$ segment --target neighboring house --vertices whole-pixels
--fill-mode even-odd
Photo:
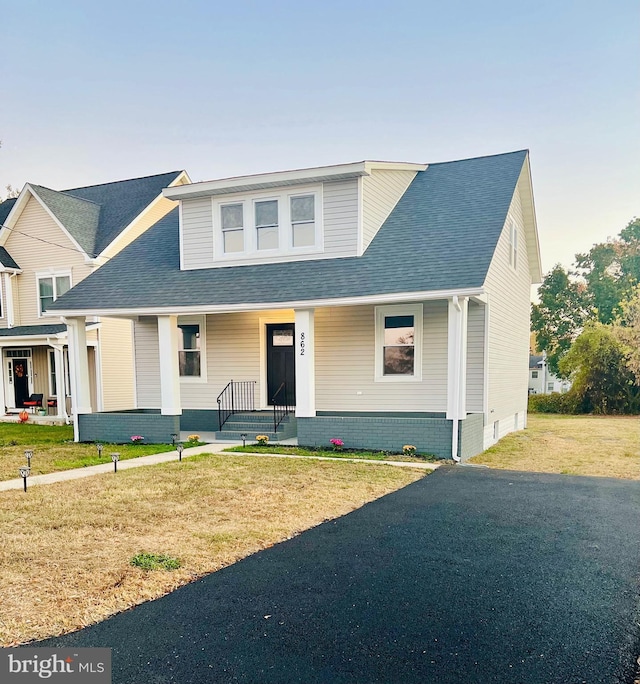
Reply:
[[[529,384],[528,386],[529,394],[547,394],[555,392],[560,393],[566,393],[570,388],[572,383],[568,380],[562,380],[550,372],[547,365],[545,355],[535,355],[531,354],[529,357]]]
[[[50,308],[54,314],[66,316],[72,338],[94,315],[134,320],[136,401],[129,412],[93,413],[79,408],[79,438],[128,440],[139,433],[149,441],[169,441],[180,429],[198,432],[222,429],[219,437],[255,436],[296,406],[285,431],[271,436],[296,435],[301,444],[328,445],[331,438],[341,438],[347,446],[400,450],[405,443],[443,457],[468,458],[511,431],[525,427],[527,403],[526,369],[529,340],[530,285],[541,280],[539,250],[527,151],[445,163],[427,164],[365,162],[232,178],[168,188],[163,194],[181,205]],[[79,361],[78,387],[87,386],[86,358]]]
[[[162,189],[190,182],[185,172],[177,171],[153,176],[60,191],[28,183],[17,198],[5,201],[0,206],[0,391],[5,412],[19,411],[31,394],[41,395],[44,408],[59,420],[67,420],[70,412],[73,365],[70,361],[66,323],[43,317],[54,301],[113,257],[124,247],[173,209],[177,203],[162,196]],[[127,320],[91,318],[83,326],[77,338],[85,348],[84,356],[87,360],[87,398],[84,409],[113,410],[129,407],[135,401],[132,326]]]

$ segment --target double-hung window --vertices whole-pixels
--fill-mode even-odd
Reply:
[[[51,304],[70,289],[71,285],[71,278],[69,274],[63,275],[41,276],[38,279],[39,313],[41,316]]]
[[[306,247],[311,247],[315,245],[316,241],[315,209],[315,196],[311,194],[290,197],[290,210],[292,237],[292,244],[293,248]]]
[[[409,305],[385,306],[376,307],[376,319],[375,380],[380,381],[394,381],[421,380],[422,370],[422,304],[410,304]]]
[[[179,323],[179,373],[181,377],[201,377],[201,342],[200,325],[196,323]]]
[[[256,242],[258,250],[278,249],[279,245],[278,201],[274,199],[255,201],[254,207],[255,213]]]
[[[225,204],[220,207],[223,248],[225,254],[241,252],[245,251],[244,238],[244,205],[241,203]]]

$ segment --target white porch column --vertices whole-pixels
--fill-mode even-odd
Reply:
[[[2,415],[4,415],[6,408],[5,383],[4,385],[5,374],[4,365],[5,365],[4,354],[4,348],[0,346],[0,400],[1,402],[0,407],[2,410]]]
[[[91,413],[89,370],[86,337],[86,317],[71,317],[63,320],[67,325],[69,356],[69,371],[70,375],[72,411],[74,426],[74,440],[79,442],[79,434],[78,415]]]
[[[182,415],[180,392],[179,359],[177,316],[171,315],[158,316],[158,332],[160,368],[161,402],[161,415]]]
[[[453,296],[448,303],[448,373],[447,396],[447,419],[453,420],[452,431],[452,458],[458,461],[458,422],[466,417],[466,390],[467,358],[468,298]]]
[[[54,354],[54,369],[56,380],[56,392],[57,414],[57,418],[67,421],[66,406],[64,369],[63,348],[62,346],[53,346]]]
[[[295,361],[296,383],[296,417],[316,417],[315,394],[315,343],[314,320],[314,309],[297,309],[294,311],[295,317]]]

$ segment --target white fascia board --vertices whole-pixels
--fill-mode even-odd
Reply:
[[[322,308],[350,306],[379,305],[448,299],[454,296],[479,298],[484,296],[484,288],[470,288],[464,289],[397,293],[349,297],[332,299],[296,300],[282,302],[248,303],[229,305],[202,305],[122,309],[57,310],[48,314],[66,317],[91,316],[100,316],[122,318],[150,315],[167,315],[214,314],[248,312],[267,310]]]
[[[321,179],[356,177],[368,174],[365,168],[366,161],[354,163],[295,170],[243,176],[194,183],[164,189],[163,194],[166,198],[177,200],[203,196],[244,191],[258,187],[271,186],[275,187],[281,184],[301,183],[317,181]]]
[[[521,175],[523,176],[526,186],[526,191],[529,196],[530,210],[526,212],[528,216],[525,220],[525,226],[532,235],[526,240],[529,247],[530,239],[534,243],[533,254],[529,253],[531,277],[531,284],[537,284],[541,283],[543,278],[541,256],[538,231],[533,189],[531,176],[530,161],[529,153],[527,152],[525,161]]]
[[[91,258],[53,213],[32,187],[27,183],[9,214],[0,234],[0,245],[4,246],[8,237],[15,225],[30,196],[35,198],[50,217],[63,232],[78,251],[83,254],[86,260],[91,260]]]
[[[373,170],[387,170],[408,171],[412,171],[416,172],[420,171],[424,171],[428,168],[427,164],[403,162],[365,161],[365,169],[368,175]]]
[[[164,198],[164,194],[160,194],[149,203],[101,252],[97,257],[89,262],[91,266],[99,266],[106,262],[105,260],[116,255],[122,248],[118,249],[118,243],[125,240],[128,234],[143,217],[149,212],[154,209],[160,200]],[[168,188],[176,187],[183,179],[187,184],[192,183],[186,171],[181,171],[169,185]],[[101,262],[96,260],[101,258]]]

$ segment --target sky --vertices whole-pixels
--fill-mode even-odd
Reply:
[[[430,163],[529,148],[543,268],[547,272],[558,262],[569,268],[576,254],[618,233],[640,210],[640,15],[640,6],[635,0],[471,1],[307,1],[220,2],[216,0],[75,2],[71,0],[0,2],[0,13],[4,26],[0,48],[4,80],[0,105],[0,197],[8,184],[18,189],[26,182],[62,189],[186,168],[192,181],[369,159]]]

